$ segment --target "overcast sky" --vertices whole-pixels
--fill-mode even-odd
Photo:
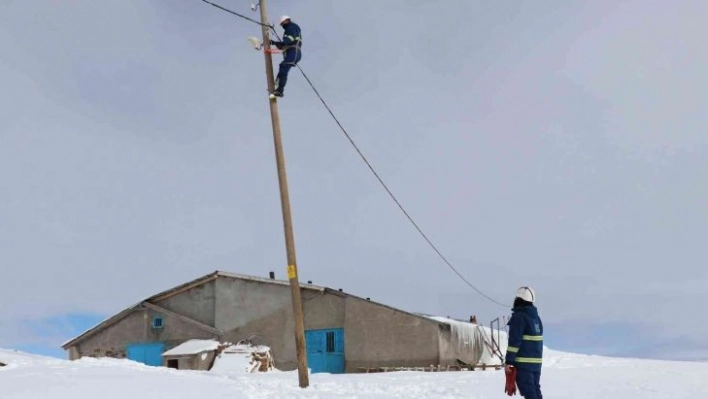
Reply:
[[[676,343],[708,351],[708,319],[698,316],[708,285],[708,94],[707,3],[700,0],[660,1],[374,1],[270,0],[271,20],[286,12],[303,28],[303,68],[402,203],[458,270],[493,298],[510,303],[519,284],[535,287],[549,345],[605,353],[632,344]],[[285,251],[262,54],[249,47],[246,37],[260,35],[259,27],[195,0],[1,0],[0,13],[0,346],[17,347],[38,343],[56,347],[73,333],[71,320],[111,315],[146,296],[218,269],[253,275],[285,277]],[[444,265],[397,209],[346,140],[297,70],[293,70],[280,105],[300,277],[408,310],[464,318],[476,313],[483,323],[510,312],[478,296]],[[220,4],[256,18],[245,0],[221,0]]]

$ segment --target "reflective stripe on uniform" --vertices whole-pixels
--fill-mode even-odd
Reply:
[[[519,363],[526,363],[541,364],[542,362],[542,358],[532,358],[520,357],[516,357],[515,361]]]
[[[507,351],[513,353],[517,353],[519,350],[519,348],[515,347],[511,347],[511,346],[507,348]]]
[[[523,335],[522,338],[522,340],[529,341],[543,341],[543,336],[541,335]]]
[[[300,48],[302,42],[302,38],[300,37],[294,37],[291,35],[284,35],[284,38],[286,38],[290,39],[292,43],[289,45],[285,46],[281,51],[286,52],[291,49],[298,49],[299,51],[299,46]]]

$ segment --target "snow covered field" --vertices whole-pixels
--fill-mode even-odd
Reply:
[[[0,361],[9,365],[0,368],[0,399],[95,399],[220,398],[238,399],[245,398],[405,398],[409,399],[452,398],[503,398],[503,371],[447,372],[404,372],[372,374],[338,375],[315,374],[310,377],[310,387],[304,390],[297,387],[297,372],[278,372],[255,374],[222,374],[155,368],[124,360],[102,359],[84,359],[72,362],[0,349]],[[571,354],[547,350],[542,384],[545,398],[619,398],[623,399],[644,398],[708,398],[708,363],[675,362],[608,358]]]

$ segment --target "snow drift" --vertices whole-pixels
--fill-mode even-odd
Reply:
[[[127,360],[82,358],[76,362],[38,356],[15,351],[0,349],[0,362],[8,365],[0,368],[0,397],[4,399],[94,399],[98,397],[109,399],[139,398],[144,399],[170,398],[175,399],[200,397],[237,399],[248,398],[360,398],[364,399],[395,398],[421,399],[426,398],[505,398],[503,391],[503,372],[490,369],[485,371],[427,372],[397,372],[370,374],[348,374],[342,375],[316,374],[310,375],[310,387],[303,389],[298,388],[297,372],[241,373],[227,375],[205,371],[183,371],[159,367],[152,367]],[[642,399],[649,398],[708,398],[708,363],[643,360],[580,355],[546,350],[542,384],[545,399],[564,398]]]

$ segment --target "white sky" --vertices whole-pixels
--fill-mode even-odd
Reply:
[[[708,322],[693,316],[705,293],[708,221],[707,72],[707,3],[698,0],[669,3],[633,1],[547,2],[415,1],[286,2],[273,0],[269,6],[273,20],[285,12],[301,25],[305,44],[302,65],[382,176],[418,222],[462,273],[492,296],[509,303],[516,286],[530,284],[538,291],[540,312],[547,324],[584,326],[604,322],[660,324],[651,334],[670,335],[685,329],[683,320],[691,320],[695,338],[705,340]],[[217,269],[264,276],[271,270],[285,277],[285,255],[262,58],[245,39],[260,34],[258,27],[196,1],[5,1],[0,4],[0,267],[0,342],[11,342],[20,322],[74,312],[113,313],[145,296]],[[446,268],[407,222],[351,148],[297,71],[293,71],[280,105],[301,277],[410,310],[459,317],[477,314],[485,322],[506,312],[480,298]],[[256,17],[246,1],[222,0],[223,5]]]

